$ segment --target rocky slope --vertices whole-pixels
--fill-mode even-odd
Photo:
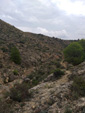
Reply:
[[[70,80],[69,82],[69,77],[75,76],[74,75],[74,71],[75,69],[75,74],[79,74],[77,75],[80,76],[84,77],[85,73],[85,62],[83,62],[83,63],[79,65],[74,67],[69,65],[68,66],[69,69],[67,70],[65,70],[65,75],[63,76],[59,79],[57,80],[56,78],[54,81],[44,82],[36,86],[29,90],[33,92],[33,97],[29,100],[31,101],[25,102],[24,101],[24,106],[20,109],[19,113],[85,113],[85,97],[81,97],[77,99],[72,99],[71,90],[70,88],[73,82],[73,80]],[[66,66],[65,63],[62,65]],[[67,110],[68,109],[70,110]]]
[[[23,32],[8,24],[0,20],[0,112],[3,113],[85,113],[85,97],[83,96],[78,97],[77,99],[73,99],[72,94],[72,92],[71,88],[73,83],[73,77],[77,75],[80,77],[81,76],[85,81],[85,62],[77,66],[73,66],[68,64],[62,60],[62,52],[63,48],[67,46],[71,41],[62,40],[57,38],[53,38],[39,34],[27,33]],[[17,83],[19,84],[26,83],[27,86],[31,85],[27,90],[30,92],[31,96],[30,98],[29,95],[26,99],[19,102],[12,99],[9,94],[11,91],[10,89],[14,87]],[[10,51],[11,49],[14,45],[19,49],[21,57],[22,60],[20,65],[15,64],[10,58]],[[56,68],[60,68],[61,70],[65,72],[65,75],[58,79],[55,77],[53,73]],[[14,76],[14,70],[15,70],[17,69],[18,74]],[[18,96],[17,94],[17,98],[20,96],[20,91]],[[18,88],[17,93],[19,89]],[[26,88],[25,86],[24,89]]]
[[[64,113],[67,107],[72,110],[72,113],[84,113],[85,111],[85,98],[80,98],[76,100],[72,100],[71,97],[71,95],[69,99],[70,91],[70,86],[71,88],[72,81],[69,81],[69,76],[72,76],[74,72],[72,71],[73,69],[71,68],[70,70],[66,70],[65,75],[61,78],[59,80],[55,79],[55,81],[44,82],[30,89],[31,93],[32,91],[32,97],[28,100],[30,101],[26,101],[19,103],[15,102],[14,107],[14,111],[12,112],[17,113]],[[3,95],[3,91],[5,91],[9,90],[11,86],[12,88],[14,83],[15,85],[15,82],[13,82],[6,85],[2,85],[4,86],[2,87],[1,86],[0,92],[1,90]],[[85,65],[85,63],[82,63],[81,65],[77,67],[78,71],[80,66],[84,69]],[[11,102],[9,101],[13,101],[9,99],[11,98],[7,98],[6,100],[9,104]],[[21,80],[17,80],[17,82],[22,82]],[[80,73],[78,72],[80,76],[82,74]],[[80,69],[80,71],[81,73],[82,69]],[[85,72],[85,70],[82,71]],[[3,88],[3,90],[1,89]]]
[[[54,78],[56,79],[45,82],[44,81],[36,86],[28,90],[30,91],[32,95],[30,99],[28,96],[29,99],[25,101],[19,102],[15,102],[8,97],[4,97],[4,92],[5,92],[9,91],[11,87],[13,87],[16,82],[21,83],[24,81],[19,79],[18,79],[13,82],[11,82],[5,85],[5,84],[0,87],[0,91],[2,95],[0,95],[0,97],[6,98],[6,100],[4,100],[8,103],[11,103],[12,105],[11,111],[14,113],[85,113],[85,97],[80,97],[77,99],[73,99],[72,97],[72,93],[70,88],[71,88],[73,82],[72,78],[70,81],[69,78],[70,77],[75,76],[74,74],[74,70],[76,69],[79,71],[75,71],[75,74],[79,74],[77,75],[80,76],[84,77],[85,73],[85,62],[75,67],[68,65],[67,69],[68,70],[64,69],[65,73],[60,79]],[[66,64],[64,63],[63,64],[66,68]],[[52,74],[50,75],[54,77],[54,75]]]
[[[18,78],[23,78],[29,75],[33,72],[38,73],[39,77],[42,76],[44,78],[53,71],[56,67],[57,61],[61,60],[62,58],[62,52],[63,48],[67,46],[71,41],[62,40],[57,38],[53,38],[39,34],[27,33],[23,32],[7,23],[1,20],[0,21],[0,74],[4,80],[5,82],[10,81],[12,81]],[[15,46],[19,49],[22,61],[21,60],[21,65],[17,65],[13,63],[10,59],[10,53],[11,49],[14,45]],[[15,76],[13,73],[14,70],[17,70],[18,72],[18,76]],[[44,74],[43,72],[44,69]],[[40,79],[39,81],[41,81]]]

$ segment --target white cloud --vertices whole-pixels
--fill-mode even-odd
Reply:
[[[85,7],[84,0],[73,0],[75,1],[69,0],[51,0],[52,2],[56,4],[56,6],[58,6],[61,10],[65,11],[66,14],[70,14],[79,15],[85,15]]]
[[[23,27],[17,27],[20,29],[24,31],[27,31],[32,32],[33,31],[35,33],[44,34],[45,35],[52,36],[53,38],[53,36],[61,38],[65,38],[63,37],[68,38],[69,35],[66,30],[57,31],[56,29],[56,31],[52,31],[51,29],[51,31],[44,28],[39,27],[35,28]]]
[[[5,21],[25,31],[45,34],[46,35],[52,36],[69,39],[75,39],[84,37],[85,23],[85,1],[83,0],[0,0],[0,18]]]

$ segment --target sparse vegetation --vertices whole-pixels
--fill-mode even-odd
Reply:
[[[52,64],[54,64],[57,68],[61,68],[63,66],[59,63],[61,62],[57,60],[57,61],[52,62]]]
[[[48,113],[48,111],[47,110],[43,110],[38,113]]]
[[[71,89],[73,98],[76,99],[79,97],[84,97],[85,95],[85,80],[81,77],[76,76],[73,80],[73,83]]]
[[[85,63],[81,63],[84,65],[75,66],[75,67],[69,64],[70,63],[74,65],[76,65],[82,62],[85,58],[85,40],[76,41],[76,43],[69,44],[75,41],[72,41],[64,40],[56,38],[50,38],[50,37],[39,34],[35,34],[27,32],[23,32],[8,24],[0,20],[0,76],[0,98],[2,102],[0,100],[0,112],[3,113],[16,113],[20,112],[41,113],[50,113],[55,112],[70,113],[74,112],[77,113],[81,112],[83,113],[85,110],[81,109],[81,105],[83,105],[84,98],[77,99],[80,97],[85,97],[85,81],[84,79],[76,78],[74,75],[83,76],[85,72],[84,67],[85,69]],[[69,63],[63,62],[64,60],[63,61],[62,51],[65,46],[67,48],[64,50],[65,60],[69,62]],[[71,105],[71,107],[65,108],[67,105]],[[67,75],[63,76],[65,72],[66,74]],[[60,77],[60,80],[56,79]],[[72,75],[71,79],[69,76],[70,76]],[[75,77],[74,79],[73,79],[73,75]],[[16,65],[16,64],[20,64],[21,65]],[[68,80],[68,76],[69,78],[69,82]],[[71,72],[74,71],[74,73]],[[73,83],[72,85],[72,79]],[[68,47],[66,46],[69,45]],[[32,95],[33,92],[33,97]],[[76,99],[78,100],[73,100]]]
[[[4,52],[8,52],[8,49],[4,47],[3,47],[0,49]]]
[[[64,113],[72,113],[72,110],[68,107],[66,107],[66,109]]]
[[[12,108],[11,104],[4,101],[1,101],[0,99],[0,113],[11,113],[12,109]]]
[[[13,73],[14,75],[18,75],[18,70],[14,70]]]
[[[60,70],[62,69],[57,68],[54,72],[55,73],[53,73],[56,78],[60,78],[63,74],[64,76],[64,71]]]
[[[32,85],[35,86],[36,85],[43,80],[49,75],[54,72],[54,71],[56,68],[57,67],[61,67],[61,66],[60,62],[56,61],[56,59],[53,63],[52,61],[48,62],[44,63],[46,64],[40,65],[40,67],[29,75],[28,74],[28,78],[32,80]],[[57,63],[58,62],[58,65],[56,65]]]
[[[9,95],[12,100],[20,102],[26,99],[28,100],[31,96],[31,93],[28,91],[29,89],[28,85],[24,83],[20,84],[16,84],[12,89],[11,87]]]

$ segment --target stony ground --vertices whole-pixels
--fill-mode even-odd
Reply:
[[[24,106],[20,109],[21,110],[17,112],[22,113],[64,113],[66,108],[69,106],[70,106],[70,108],[73,112],[74,113],[82,113],[78,110],[82,107],[85,106],[85,98],[80,98],[79,100],[75,101],[72,102],[72,101],[67,98],[67,95],[69,95],[69,88],[72,83],[72,81],[69,82],[68,79],[69,74],[71,74],[71,72],[70,71],[66,71],[66,73],[61,79],[49,82],[42,83],[34,87],[29,91],[32,91],[33,92],[33,96],[29,101],[25,102],[24,101]]]
[[[65,104],[65,101],[67,102],[67,100],[65,97],[64,99],[63,96],[64,95],[69,91],[68,88],[72,82],[69,83],[68,81],[68,77],[67,77],[70,73],[68,70],[65,75],[66,76],[64,76],[60,79],[53,82],[48,82],[42,83],[32,88],[31,91],[33,92],[33,96],[31,100],[30,98],[30,101],[24,103],[25,105],[23,108],[23,113],[37,113],[41,111],[45,111],[47,110],[49,112],[56,113],[56,111],[62,111],[63,107],[61,110],[62,105]],[[62,99],[64,100],[64,101],[61,105],[60,101],[62,101]],[[62,94],[63,91],[63,94],[63,95],[62,96]],[[60,109],[59,107],[60,105]]]
[[[75,73],[75,70],[77,70],[76,73],[79,75],[85,75],[84,72],[85,74],[84,66],[85,68],[85,63],[83,63],[77,67],[74,67],[69,70],[67,70],[65,71],[65,75],[63,76],[59,79],[57,81],[56,77],[55,80],[51,81],[44,82],[44,81],[38,85],[30,89],[31,94],[32,92],[32,97],[27,101],[26,101],[19,103],[17,101],[14,107],[15,111],[12,113],[65,113],[65,110],[68,106],[73,112],[71,113],[85,113],[85,98],[80,98],[77,100],[73,100],[70,98],[69,100],[68,96],[70,95],[70,87],[72,83],[73,82],[68,80],[70,79],[68,79],[70,75],[74,75]],[[18,82],[18,83],[22,83],[23,80],[22,79],[18,79],[6,84],[0,85],[0,98],[3,98],[4,96],[3,94],[8,91],[9,91],[10,88],[14,86],[14,84]],[[65,66],[64,67],[67,65],[63,64],[61,64]],[[8,101],[10,100],[8,97]],[[52,73],[51,76],[53,76]],[[50,76],[49,74],[49,76],[48,79]],[[83,107],[83,112],[82,110]]]

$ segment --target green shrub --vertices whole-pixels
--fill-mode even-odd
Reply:
[[[71,89],[73,97],[76,99],[81,96],[85,96],[85,80],[81,77],[76,77],[73,79],[73,83]]]
[[[27,90],[29,89],[27,85],[28,84],[23,83],[21,84],[17,84],[12,88],[10,89],[10,93],[9,94],[10,98],[14,100],[15,101],[21,102],[22,101],[29,98],[31,95],[31,93]]]
[[[81,39],[79,42],[79,43],[82,47],[84,50],[85,52],[85,39]]]
[[[53,73],[56,78],[60,78],[63,74],[64,76],[64,71],[62,71],[62,70],[58,68],[58,69],[55,70],[54,73]]]
[[[19,51],[16,47],[13,47],[11,50],[11,59],[14,63],[18,64],[21,64],[21,57]]]
[[[18,70],[14,70],[13,73],[14,75],[18,75]]]
[[[57,68],[61,68],[61,66],[60,61],[56,61],[58,62],[55,62],[55,64]]]
[[[76,42],[74,42],[72,43],[65,48],[64,51],[64,56],[66,61],[73,64],[74,65],[78,65],[80,63],[84,60],[83,57],[84,59],[84,54],[82,46],[78,43]]]

